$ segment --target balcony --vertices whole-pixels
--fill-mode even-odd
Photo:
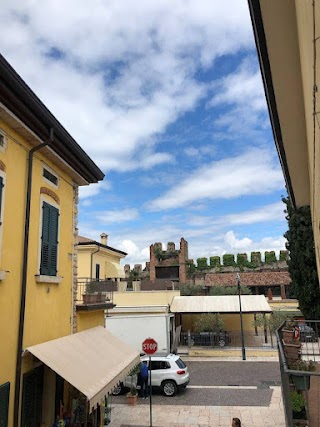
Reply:
[[[88,311],[113,308],[115,306],[113,303],[113,292],[117,290],[117,283],[112,280],[93,279],[87,278],[80,278],[77,283],[76,306],[77,311]]]
[[[282,324],[276,333],[278,346],[282,387],[283,402],[287,427],[296,427],[300,426],[317,427],[320,425],[320,347],[319,343],[320,329],[320,321],[305,321],[291,322],[287,321]]]

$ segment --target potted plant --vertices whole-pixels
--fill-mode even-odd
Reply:
[[[307,424],[307,417],[305,405],[305,400],[302,394],[296,391],[292,391],[290,394],[291,402],[291,406],[293,414],[293,421],[295,426],[302,426]]]
[[[137,403],[138,395],[138,391],[136,387],[137,381],[137,376],[140,371],[140,363],[137,365],[136,365],[130,373],[131,380],[131,384],[129,393],[127,395],[127,400],[129,405],[136,405]]]
[[[101,296],[102,296],[101,292],[97,292],[99,291],[99,283],[93,281],[86,284],[86,290],[85,294],[82,295],[84,304],[92,304],[101,302]]]
[[[301,360],[297,360],[296,362],[291,365],[290,364],[290,369],[297,371],[313,372],[316,370],[316,366],[315,362],[311,360],[307,361]],[[299,375],[291,374],[294,385],[295,383],[296,390],[302,391],[303,390],[309,390],[310,386],[310,376],[308,375]]]
[[[296,322],[295,322],[292,320],[288,320],[287,322],[286,320],[286,325],[282,328],[281,332],[282,334],[282,338],[284,342],[292,340],[295,338],[295,332]]]

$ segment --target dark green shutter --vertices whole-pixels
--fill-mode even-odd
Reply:
[[[10,387],[10,383],[8,382],[0,386],[0,427],[7,427],[8,425],[8,411],[9,403]]]
[[[41,257],[41,261],[40,274],[45,275],[51,276],[55,276],[57,272],[57,260],[58,238],[58,229],[59,213],[58,209],[45,202],[43,204],[42,227],[42,240]]]
[[[26,427],[40,427],[41,422],[42,408],[43,380],[43,365],[23,375],[22,405],[22,421],[21,426]]]

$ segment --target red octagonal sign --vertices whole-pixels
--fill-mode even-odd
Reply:
[[[150,355],[154,354],[157,350],[158,346],[157,342],[152,338],[148,338],[144,340],[142,344],[142,351],[147,354]]]

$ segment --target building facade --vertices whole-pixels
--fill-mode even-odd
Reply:
[[[61,413],[61,402],[65,401],[64,379],[45,363],[32,355],[31,349],[46,342],[54,342],[77,331],[77,260],[76,256],[78,187],[103,180],[104,175],[101,171],[48,110],[1,55],[0,58],[0,264],[0,386],[0,426],[51,426],[57,414]],[[94,314],[86,325],[82,323],[82,329],[97,325]],[[101,311],[103,320],[104,304],[94,308]]]

